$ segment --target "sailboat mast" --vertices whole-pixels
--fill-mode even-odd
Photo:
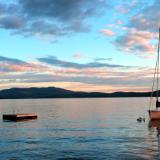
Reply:
[[[159,35],[158,46],[158,50],[157,63],[157,100],[158,102],[159,90],[159,58],[160,44],[160,27],[159,30]]]

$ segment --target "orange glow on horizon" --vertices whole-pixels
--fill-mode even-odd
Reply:
[[[126,92],[143,92],[150,91],[151,89],[149,85],[149,87],[139,86],[129,86],[113,85],[115,86],[107,85],[102,85],[88,84],[77,82],[46,82],[28,83],[23,83],[16,81],[18,82],[10,83],[5,83],[0,84],[0,88],[2,89],[15,88],[15,87],[20,88],[39,87],[55,87],[62,88],[74,91],[78,91],[93,92],[104,92],[108,93],[121,91]]]

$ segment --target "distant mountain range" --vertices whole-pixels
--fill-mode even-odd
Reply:
[[[17,99],[34,98],[93,98],[110,97],[148,97],[150,96],[150,92],[118,92],[110,93],[92,92],[77,92],[64,89],[53,87],[49,87],[45,88],[14,88],[2,90],[0,92],[0,99]]]

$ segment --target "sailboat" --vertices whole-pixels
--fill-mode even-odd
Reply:
[[[154,74],[152,89],[150,103],[150,109],[153,101],[153,97],[156,93],[155,99],[156,97],[156,108],[151,110],[151,109],[148,110],[149,116],[151,120],[157,120],[159,119],[160,121],[160,108],[159,93],[159,60],[160,44],[160,27],[159,30],[159,37],[158,44],[158,48],[157,52],[158,50],[156,64]],[[156,91],[154,91],[154,87],[156,87]]]

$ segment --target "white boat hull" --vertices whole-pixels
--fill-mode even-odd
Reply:
[[[149,111],[149,116],[151,120],[155,120],[159,119],[160,121],[160,110],[149,110],[148,113]]]

